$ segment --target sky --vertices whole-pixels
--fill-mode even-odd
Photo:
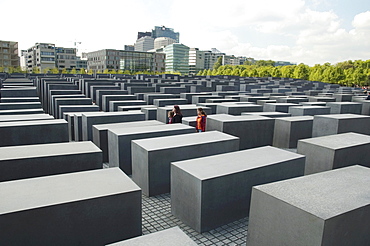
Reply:
[[[105,2],[74,0],[55,1],[37,0],[1,0],[0,5],[5,10],[0,17],[2,24],[0,40],[18,41],[20,50],[29,48],[36,43],[53,43],[57,46],[66,47],[77,47],[80,52],[90,52],[102,49],[124,49],[124,45],[134,45],[139,31],[150,31],[156,26],[166,26],[180,33],[180,42],[190,47],[205,50],[215,48],[228,55],[252,57],[257,60],[287,61],[298,64],[303,63],[311,66],[328,62],[332,64],[348,60],[370,60],[370,0],[258,0],[254,1],[240,0],[217,1],[211,0],[109,0]]]

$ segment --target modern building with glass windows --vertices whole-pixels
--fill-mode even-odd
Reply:
[[[178,43],[179,43],[179,32],[174,32],[174,29],[165,27],[166,26],[155,26],[153,30],[152,31],[152,38],[166,37],[171,38],[177,41],[175,42]]]
[[[92,70],[94,72],[102,72],[107,69],[110,70],[120,70],[136,71],[140,71],[165,72],[165,54],[156,53],[152,52],[146,52],[130,51],[109,49],[106,49],[87,53],[87,64],[88,70]]]
[[[1,41],[0,39],[0,67],[16,67],[20,66],[20,60],[18,54],[18,42],[8,41]]]
[[[154,40],[153,38],[148,36],[144,36],[136,41],[134,47],[135,51],[140,51],[145,52],[154,48]]]
[[[189,52],[190,48],[187,46],[182,44],[176,43],[172,43],[174,44],[167,45],[163,50],[166,55],[165,64],[165,68],[166,72],[179,72],[182,74],[189,74]]]
[[[76,68],[76,49],[74,48],[55,47],[55,44],[47,43],[37,43],[27,50],[27,71],[31,73],[34,68],[38,68],[42,72],[48,69],[58,68],[60,70],[66,69],[69,70]]]

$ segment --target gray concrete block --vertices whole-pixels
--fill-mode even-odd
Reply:
[[[312,102],[334,102],[337,100],[333,97],[321,97],[317,96],[319,97],[309,97],[309,101]]]
[[[235,116],[223,114],[218,114],[216,115],[208,115],[207,119],[206,128],[209,131],[215,130],[219,131],[236,136],[240,138],[240,149],[245,149],[263,146],[268,145],[272,145],[274,128],[274,123],[275,119],[261,116],[255,116],[253,115],[249,116],[245,115],[241,116]]]
[[[370,136],[351,132],[352,133],[346,133],[299,140],[297,148],[298,153],[306,155],[305,175],[320,172],[326,171],[347,166],[358,164],[370,167],[370,152],[368,151],[370,148]]]
[[[59,118],[61,119],[65,118],[64,115],[65,113],[78,112],[98,112],[99,110],[99,106],[95,105],[63,105],[59,106]]]
[[[220,114],[241,115],[241,113],[246,112],[262,112],[263,110],[263,106],[254,104],[233,104],[229,103],[231,104],[221,104],[217,105],[217,109],[215,113]]]
[[[248,217],[252,186],[300,176],[302,176],[304,171],[304,156],[287,151],[272,147],[267,146],[252,149],[177,162],[172,162],[171,169],[171,210],[173,214],[186,224],[195,230],[200,233],[204,232],[247,216]]]
[[[7,146],[21,145],[36,144],[49,143],[64,142],[68,142],[68,125],[67,121],[63,120],[36,120],[32,121],[25,121],[3,122],[0,123],[0,147]]]
[[[301,139],[311,138],[312,136],[313,116],[296,116],[294,117],[288,117],[280,118],[275,120],[275,125],[273,141],[273,146],[281,148],[297,148],[298,140]]]
[[[170,163],[172,162],[211,155],[234,151],[238,150],[239,144],[239,138],[230,135],[215,131],[209,131],[209,132],[178,135],[174,136],[150,138],[132,141],[132,180],[141,187],[144,195],[152,196],[170,192]],[[191,127],[192,131],[195,129]]]
[[[141,113],[142,111],[145,115],[145,120],[156,120],[157,118],[157,107],[144,107],[146,108],[141,108]]]
[[[19,115],[0,115],[0,122],[17,121],[24,121],[41,120],[50,120],[55,118],[48,114],[21,114]]]
[[[45,113],[43,109],[41,108],[37,109],[26,109],[10,110],[0,110],[0,115],[11,115],[28,114],[41,114]]]
[[[245,112],[241,113],[242,117],[244,114],[245,116],[250,115],[254,115],[263,116],[271,118],[289,117],[292,115],[290,113],[274,112]]]
[[[330,246],[361,245],[367,245],[370,240],[369,228],[370,214],[370,201],[368,185],[370,174],[370,169],[359,166],[354,166],[277,182],[253,187],[247,237],[247,246],[268,246],[272,245],[303,246],[309,245]]]
[[[5,103],[1,102],[0,105],[0,110],[9,110],[26,109],[38,109],[42,108],[41,103],[39,102],[21,102],[9,103]]]
[[[139,246],[172,246],[176,243],[176,246],[196,246],[197,244],[188,236],[177,226],[172,228],[152,233],[135,238],[107,245],[108,246],[126,246],[124,245],[130,246],[134,245]]]
[[[314,116],[312,137],[324,136],[329,135],[348,132],[355,132],[370,135],[370,128],[368,127],[370,124],[370,116],[359,115],[353,114],[332,114],[330,115],[318,115]]]
[[[151,138],[155,137],[193,133],[195,131],[193,127],[186,126],[182,124],[168,124],[164,125],[158,125],[143,127],[122,128],[108,129],[108,144],[109,162],[109,166],[120,167],[126,174],[130,175],[132,172],[132,162],[131,141],[137,139]]]
[[[129,122],[117,123],[105,124],[93,125],[92,129],[93,141],[103,152],[103,162],[109,162],[108,147],[108,130],[113,129],[122,129],[122,128],[126,129],[134,127],[146,127],[156,125],[164,125],[164,123],[154,120],[149,120],[147,121],[141,121]]]
[[[207,99],[220,99],[224,98],[222,96],[212,95],[195,95],[193,96],[192,97],[191,103],[193,104],[204,103],[205,103]]]
[[[154,103],[154,99],[164,99],[179,98],[179,95],[175,94],[164,94],[156,93],[158,94],[147,93],[149,94],[144,94],[144,99],[147,103],[149,105],[153,105]]]
[[[327,102],[326,106],[330,107],[330,113],[333,114],[361,114],[362,109],[362,105],[361,103],[351,102]]]
[[[88,141],[92,140],[92,127],[93,125],[104,124],[124,122],[137,121],[145,120],[145,116],[143,113],[134,111],[135,112],[99,112],[83,113],[82,116],[82,138],[84,141]]]
[[[109,101],[109,112],[111,112],[118,111],[118,107],[121,106],[140,106],[147,105],[146,101],[142,100],[121,100],[119,101]]]
[[[49,176],[5,182],[0,182],[0,197],[5,198],[0,200],[0,235],[1,241],[14,245],[103,245],[142,235],[141,198],[141,190],[130,178],[117,168],[112,168]]]
[[[330,107],[324,106],[292,106],[294,107],[289,107],[289,113],[293,116],[308,116],[321,115],[330,114]]]
[[[109,102],[111,101],[128,100],[135,100],[137,99],[135,95],[102,95],[102,104],[101,106],[103,111],[108,112],[109,110]]]
[[[100,108],[102,111],[102,96],[105,95],[128,95],[128,91],[124,90],[119,90],[116,88],[114,88],[110,90],[97,90],[96,93],[96,102],[95,102]]]
[[[92,99],[90,98],[56,98],[54,102],[54,108],[55,106],[53,113],[54,117],[56,118],[60,117],[60,106],[63,105],[92,105]]]
[[[297,106],[297,104],[289,103],[267,103],[263,105],[263,111],[268,112],[281,112],[288,113],[289,111],[289,107],[296,106]]]
[[[279,98],[277,99],[277,103],[293,103],[298,104],[302,102],[307,102],[310,100],[307,98],[303,98],[293,97],[290,97],[286,98]]]
[[[169,99],[154,99],[153,101],[153,105],[157,107],[162,107],[170,105],[170,106],[177,105],[187,104],[189,102],[185,99],[181,98],[171,98]]]
[[[46,144],[28,145],[5,147],[0,147],[0,182],[28,178],[52,175],[73,172],[83,171],[102,168],[102,151],[91,142],[67,142],[63,143],[56,143]]]

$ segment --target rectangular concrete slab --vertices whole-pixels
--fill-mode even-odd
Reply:
[[[370,127],[368,127],[370,124],[370,116],[361,115],[353,114],[332,114],[328,115],[318,115],[314,116],[312,135],[314,137],[323,136],[342,133],[349,132],[355,132],[370,135]]]
[[[245,149],[264,146],[267,145],[272,145],[274,129],[274,123],[275,119],[261,116],[250,115],[236,116],[229,115],[225,114],[218,114],[214,115],[208,115],[206,125],[206,129],[210,131],[215,130],[219,131],[236,136],[240,138],[240,149]]]
[[[103,152],[103,162],[109,162],[108,147],[108,130],[113,129],[129,128],[134,127],[145,127],[157,125],[164,125],[164,123],[154,120],[150,120],[146,121],[126,122],[121,123],[117,123],[105,124],[95,125],[92,127],[93,133],[93,141]]]
[[[173,136],[153,138],[132,141],[132,179],[142,188],[144,195],[151,196],[170,192],[170,162],[177,161],[206,156],[239,150],[239,138],[234,136],[216,131],[209,131],[209,132],[186,134]]]
[[[67,121],[63,120],[36,120],[32,121],[25,121],[3,122],[0,123],[0,147],[7,146],[48,143],[64,142],[68,142],[68,125]]]
[[[192,127],[181,124],[166,124],[162,125],[158,125],[143,127],[120,128],[110,129],[108,131],[108,144],[109,166],[120,167],[126,174],[130,175],[132,172],[132,168],[131,161],[132,163],[131,142],[132,140],[139,139],[150,138],[163,136],[176,135],[190,133],[194,133],[194,128]]]
[[[56,143],[46,144],[28,145],[5,147],[0,147],[0,182],[28,178],[74,172],[83,171],[102,168],[102,151],[91,142],[67,142],[65,143]]]
[[[134,245],[139,246],[143,246],[147,245],[154,246],[172,246],[176,243],[176,246],[196,246],[197,244],[188,236],[177,226],[172,228],[152,233],[131,239],[126,240],[119,242],[107,245],[108,246],[130,246]]]
[[[103,245],[142,235],[141,210],[141,189],[118,168],[112,168],[58,175],[4,182],[0,182],[0,197],[5,198],[0,200],[0,237],[2,242],[10,242],[14,245]]]
[[[304,169],[304,156],[269,146],[251,149],[176,162],[172,162],[171,169],[171,210],[173,214],[186,224],[195,230],[201,233],[223,225],[247,216],[249,211],[249,207],[252,189],[252,186],[286,179],[303,175]]]
[[[275,124],[273,142],[273,146],[281,148],[297,148],[298,140],[301,139],[311,138],[312,134],[313,116],[296,116],[294,117],[287,117],[279,118],[275,120]]]
[[[305,175],[334,169],[352,165],[358,164],[370,167],[370,152],[368,151],[370,148],[370,136],[351,132],[352,133],[345,133],[298,140],[297,152],[306,156]]]
[[[248,228],[247,246],[268,246],[272,245],[303,246],[309,245],[330,246],[361,245],[367,245],[370,240],[370,198],[369,193],[370,169],[365,167],[357,166],[348,167],[278,182],[253,187]]]
[[[82,137],[84,141],[92,140],[92,127],[93,125],[102,124],[114,123],[123,122],[138,121],[145,120],[145,116],[143,113],[134,111],[132,112],[126,111],[128,112],[107,112],[101,113],[103,112],[83,113],[82,116]]]

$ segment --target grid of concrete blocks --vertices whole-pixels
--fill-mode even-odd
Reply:
[[[370,241],[370,150],[370,103],[361,89],[296,79],[222,76],[136,75],[110,75],[104,74],[84,75],[12,74],[0,73],[0,245],[259,245],[367,245]],[[206,132],[197,132],[197,110],[200,106],[207,113]],[[182,124],[169,124],[168,114],[178,104],[182,112]]]

